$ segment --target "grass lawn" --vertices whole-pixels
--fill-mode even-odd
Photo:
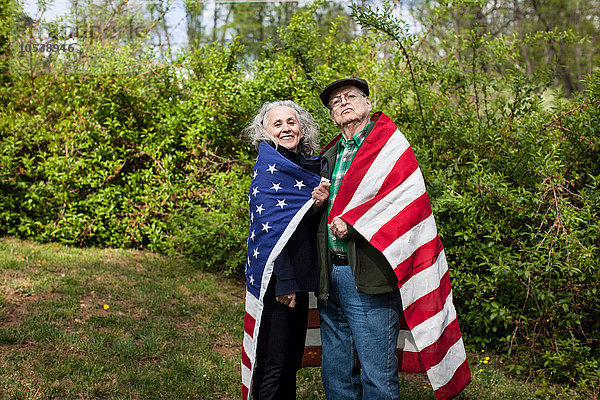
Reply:
[[[242,396],[239,369],[242,334],[244,283],[217,274],[205,273],[184,262],[146,252],[112,249],[79,249],[53,244],[41,244],[6,238],[0,240],[0,399],[238,399]],[[507,377],[493,358],[484,364],[484,354],[472,354],[470,359],[474,382],[458,398],[471,400],[490,399],[584,399],[576,394],[556,387],[548,388]],[[401,374],[401,387],[404,400],[435,399],[424,375]],[[312,368],[299,371],[298,399],[324,399],[319,370]]]

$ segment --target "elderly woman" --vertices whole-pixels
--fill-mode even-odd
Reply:
[[[281,156],[296,165],[295,170],[308,170],[315,174],[309,174],[317,184],[314,189],[306,188],[306,204],[310,204],[311,195],[315,202],[298,223],[282,250],[276,255],[270,277],[260,279],[268,284],[263,298],[259,332],[256,347],[254,369],[246,397],[253,395],[254,400],[283,399],[296,399],[296,373],[301,364],[306,334],[308,306],[308,292],[318,290],[317,257],[314,240],[321,213],[321,206],[328,197],[329,184],[325,182],[319,184],[320,161],[312,157],[318,149],[318,127],[309,113],[294,102],[287,100],[265,104],[245,131],[250,142],[258,148],[263,141],[272,146],[266,148],[276,160],[269,164],[269,171],[255,167],[255,174],[263,173],[268,177],[267,186],[253,185],[254,193],[271,191],[267,190],[272,181],[278,203],[282,209],[286,206],[283,192],[278,192],[278,179],[274,173],[282,173],[284,163]],[[253,260],[251,246],[257,246],[254,255],[265,251],[265,245],[255,245],[252,227],[248,247],[247,286],[255,284],[253,276],[248,271]],[[255,212],[251,209],[251,221],[264,217],[262,199]],[[302,189],[304,181],[294,176],[298,189]],[[245,331],[254,330],[254,321],[249,328],[245,327]],[[259,150],[259,159],[265,151]],[[247,297],[247,315],[249,305]]]

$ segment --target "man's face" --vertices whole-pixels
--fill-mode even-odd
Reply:
[[[363,122],[365,127],[369,120],[369,114],[372,109],[372,107],[369,99],[363,95],[361,90],[354,86],[350,85],[341,87],[335,90],[330,97],[330,104],[338,96],[341,100],[337,107],[333,107],[330,111],[330,115],[335,124],[340,128],[355,123],[362,125]],[[356,97],[355,101],[348,101],[347,96],[345,96],[351,93],[361,93]]]

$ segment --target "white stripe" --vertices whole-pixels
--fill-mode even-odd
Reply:
[[[466,353],[462,339],[459,339],[454,345],[450,347],[442,361],[428,370],[427,373],[433,389],[435,390],[447,384],[452,378],[457,369],[461,366],[466,359]]]
[[[314,293],[315,292],[309,292],[309,309],[316,309],[317,307],[317,299]]]
[[[312,328],[307,330],[306,338],[305,342],[305,346],[321,346],[321,340],[320,329],[318,328]]]
[[[394,166],[395,162],[404,151],[409,148],[409,143],[400,131],[397,128],[396,130],[381,149],[374,161],[362,179],[352,198],[341,214],[373,198],[376,193],[373,189],[381,187],[383,182]],[[394,163],[389,161],[394,159]]]
[[[444,250],[442,250],[439,255],[435,263],[429,267],[412,276],[400,289],[403,308],[405,311],[413,302],[435,290],[439,287],[441,279],[448,269]]]
[[[260,301],[253,295],[248,291],[246,291],[246,298],[245,302],[246,306],[246,312],[249,314],[256,320],[259,316],[262,310],[262,305]]]
[[[250,387],[251,380],[252,376],[252,372],[244,365],[242,364],[241,370],[242,382],[246,387]]]
[[[384,250],[383,253],[394,268],[409,257],[416,249],[434,239],[437,235],[437,230],[433,214],[430,215],[430,216],[416,225],[403,235],[397,239]]]
[[[367,240],[371,240],[372,236],[384,225],[392,219],[417,198],[427,192],[420,169],[418,167],[407,179],[374,205],[362,216],[356,222],[354,228],[360,232]]]
[[[437,341],[446,327],[456,319],[456,312],[452,302],[452,292],[450,292],[446,299],[443,309],[433,316],[412,329],[412,332],[416,343],[419,349],[424,349]]]
[[[400,330],[397,343],[397,348],[401,349],[405,352],[419,352],[418,347],[417,347],[413,336],[409,330]]]
[[[256,341],[249,335],[245,332],[244,331],[243,343],[243,347],[249,359],[250,359],[251,365],[254,365],[255,358],[256,352]]]

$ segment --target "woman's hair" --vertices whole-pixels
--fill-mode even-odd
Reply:
[[[244,129],[244,133],[250,143],[257,148],[259,143],[263,141],[267,141],[273,143],[277,149],[277,140],[268,133],[265,126],[267,114],[273,109],[280,106],[284,106],[292,108],[296,113],[300,128],[301,137],[298,147],[298,151],[306,157],[312,157],[318,150],[318,132],[319,128],[318,125],[308,111],[291,100],[282,100],[284,101],[268,102],[263,105],[258,113],[254,118],[251,124]]]

